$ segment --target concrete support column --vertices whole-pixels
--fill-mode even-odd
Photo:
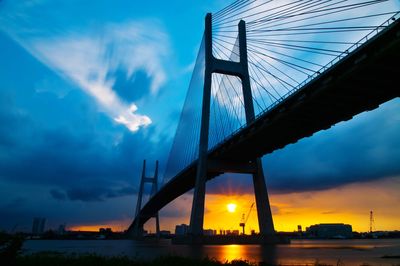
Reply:
[[[203,92],[202,113],[199,149],[199,156],[196,173],[196,177],[190,221],[190,226],[189,230],[191,235],[196,236],[201,236],[203,233],[204,211],[207,174],[207,160],[208,142],[209,130],[211,90],[212,68],[213,57],[212,52],[212,29],[211,14],[207,14],[205,21],[205,72]]]
[[[253,174],[253,181],[256,203],[260,235],[270,235],[274,234],[274,228],[270,204],[263,171],[262,162],[260,158],[256,158],[256,173]],[[248,124],[254,121],[255,117],[250,80],[248,69],[247,43],[246,36],[246,27],[245,23],[242,19],[239,23],[239,40],[240,62],[242,66],[242,78],[241,76],[245,111],[247,124]]]
[[[159,163],[157,159],[156,164],[156,166],[154,176],[152,190],[152,196],[156,194],[158,191],[158,171]],[[158,211],[155,215],[156,223],[156,234],[159,239],[160,236],[160,231],[159,218],[159,214]]]
[[[141,179],[139,189],[136,208],[135,215],[135,217],[138,217],[139,214],[141,209],[142,199],[144,187],[144,184],[146,176],[146,160],[144,160],[143,163]],[[137,237],[141,236],[143,231],[143,226],[140,226],[138,221],[135,223],[133,233],[135,237]],[[139,219],[136,220],[139,221]]]
[[[274,226],[272,216],[269,199],[264,175],[263,171],[262,162],[260,158],[256,158],[257,172],[253,176],[253,182],[256,201],[257,214],[260,233],[261,235],[270,236],[275,234]]]

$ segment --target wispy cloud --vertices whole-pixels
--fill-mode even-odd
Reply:
[[[131,22],[123,25],[110,25],[105,28],[101,35],[97,33],[78,33],[50,38],[38,39],[33,41],[31,49],[34,55],[61,74],[67,78],[72,80],[97,100],[106,110],[116,122],[124,125],[132,131],[137,131],[139,127],[148,125],[152,122],[148,116],[136,114],[137,106],[133,103],[126,103],[121,100],[112,88],[116,79],[110,74],[115,72],[119,67],[127,70],[127,78],[131,77],[137,70],[144,70],[151,80],[151,92],[156,93],[166,80],[166,74],[162,64],[163,59],[167,56],[168,52],[164,45],[169,43],[166,35],[154,26],[150,29],[139,22]],[[131,88],[138,91],[145,88]]]
[[[150,93],[155,94],[166,81],[167,74],[163,64],[169,57],[169,38],[158,22],[152,20],[132,21],[117,24],[113,23],[106,23],[100,27],[71,31],[63,27],[51,26],[47,29],[40,28],[40,26],[35,26],[35,18],[29,15],[29,8],[25,13],[13,6],[1,20],[0,30],[5,32],[36,58],[65,78],[73,82],[90,95],[94,97],[104,111],[117,123],[125,125],[131,131],[136,131],[141,127],[149,125],[152,121],[147,115],[139,114],[137,105],[132,102],[127,102],[119,97],[113,89],[116,77],[112,74],[123,68],[127,79],[132,78],[137,71],[144,71],[150,81]],[[148,88],[130,88],[135,91],[146,90]],[[19,16],[12,16],[13,12],[17,14],[24,14],[23,19]],[[33,27],[27,31],[26,23]]]

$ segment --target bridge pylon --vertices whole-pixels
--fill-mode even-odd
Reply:
[[[252,174],[255,194],[259,228],[261,237],[269,242],[273,243],[275,238],[275,232],[267,190],[262,166],[262,162],[260,158],[255,158],[251,161],[210,161],[207,156],[208,148],[210,112],[211,90],[212,74],[215,73],[239,77],[242,82],[243,97],[245,110],[246,122],[248,124],[255,120],[255,116],[248,66],[246,31],[246,24],[242,19],[239,23],[238,30],[240,61],[238,62],[223,60],[215,58],[212,53],[212,16],[209,12],[205,19],[205,69],[203,95],[201,126],[199,148],[199,154],[194,192],[190,222],[190,234],[194,242],[199,242],[203,234],[203,229],[205,198],[207,175],[211,172],[218,172],[222,173],[226,172],[247,173]]]
[[[157,193],[158,189],[158,166],[159,164],[157,159],[155,169],[154,174],[152,177],[150,177],[146,176],[146,160],[144,160],[143,163],[142,173],[141,178],[136,208],[135,215],[135,217],[138,217],[140,213],[144,188],[145,183],[149,183],[152,185],[151,192],[151,196],[152,196]],[[133,226],[133,230],[131,231],[132,237],[138,238],[142,238],[144,230],[143,229],[143,225],[141,225],[137,221]],[[158,213],[159,212],[155,213],[154,217],[156,221],[156,236],[159,237],[160,235],[159,217]],[[139,219],[136,220],[139,221]]]

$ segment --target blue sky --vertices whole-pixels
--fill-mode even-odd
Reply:
[[[22,230],[30,230],[32,218],[38,216],[47,217],[52,227],[62,223],[73,224],[107,223],[128,220],[133,216],[142,159],[148,159],[150,168],[156,159],[160,160],[162,170],[165,165],[202,36],[205,12],[216,12],[230,1],[192,1],[184,4],[180,1],[141,2],[124,0],[106,1],[60,1],[39,0],[25,1],[2,0],[0,4],[0,176],[0,229],[8,230],[16,225]],[[340,124],[328,131],[321,132],[264,158],[266,172],[271,191],[275,193],[326,189],[354,182],[360,182],[400,176],[400,118],[399,113],[400,101],[396,99],[371,112],[360,115],[352,121]],[[227,182],[238,184],[238,191],[246,191],[252,188],[246,179],[230,176]],[[219,193],[224,185],[216,180],[210,189],[210,193]]]

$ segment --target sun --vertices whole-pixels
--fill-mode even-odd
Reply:
[[[233,213],[237,210],[236,209],[237,205],[233,203],[229,203],[228,205],[227,203],[227,208],[228,212]]]

